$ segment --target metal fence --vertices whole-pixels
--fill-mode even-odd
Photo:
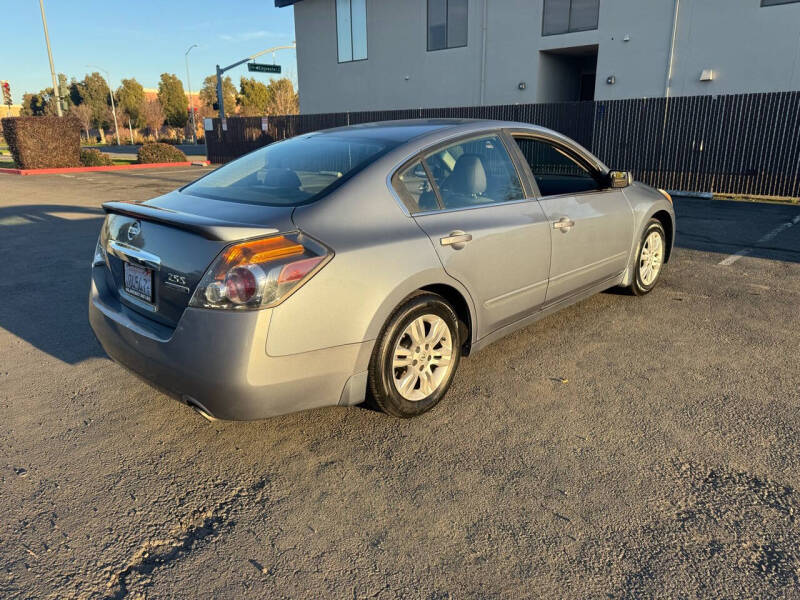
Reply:
[[[561,132],[587,147],[612,168],[632,171],[638,180],[665,189],[759,196],[800,198],[800,95],[800,91],[742,95],[706,96],[585,102],[395,110],[280,116],[269,117],[264,132],[261,117],[227,118],[225,132],[219,119],[214,119],[212,129],[206,132],[208,159],[215,163],[226,162],[271,142],[316,130],[357,123],[413,118],[486,118],[533,123]]]

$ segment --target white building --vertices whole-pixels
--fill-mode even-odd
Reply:
[[[607,99],[800,90],[800,0],[274,0],[277,6],[294,5],[300,104],[303,113]]]

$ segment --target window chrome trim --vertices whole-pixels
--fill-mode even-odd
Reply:
[[[499,207],[518,204],[529,203],[539,201],[535,198],[526,197],[520,199],[501,202],[493,202],[471,206],[417,212],[410,215],[412,217],[416,217],[434,215],[457,212],[495,207]]]

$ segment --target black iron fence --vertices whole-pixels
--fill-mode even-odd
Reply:
[[[585,102],[373,111],[301,115],[272,116],[264,122],[261,117],[227,118],[225,132],[219,119],[214,119],[212,130],[206,132],[208,159],[215,163],[226,162],[271,142],[316,130],[357,123],[413,118],[484,118],[533,123],[561,132],[587,147],[612,168],[631,170],[638,180],[667,189],[757,196],[800,197],[800,95],[800,91],[742,95],[706,96]]]

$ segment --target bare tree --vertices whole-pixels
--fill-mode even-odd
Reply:
[[[86,132],[87,141],[89,141],[89,131],[92,119],[92,109],[86,102],[78,105],[73,105],[68,112],[76,117],[79,121],[83,130]]]
[[[269,92],[269,103],[267,113],[274,115],[298,114],[299,110],[298,94],[294,90],[291,80],[285,77],[280,79],[272,80],[267,87]]]
[[[144,109],[144,120],[149,131],[157,141],[160,129],[165,120],[165,114],[160,102],[156,99],[146,101]]]

